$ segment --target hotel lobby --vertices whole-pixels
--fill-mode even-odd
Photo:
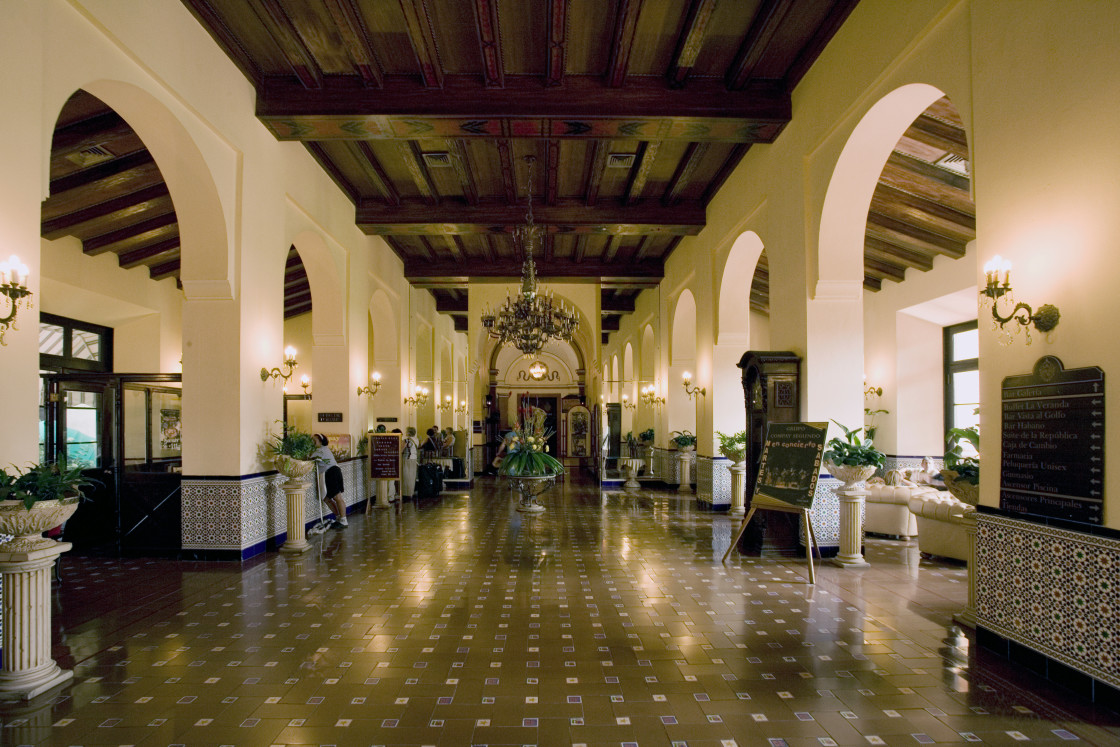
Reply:
[[[26,549],[0,544],[5,626],[0,688],[19,667],[65,671],[48,691],[0,705],[0,742],[16,745],[389,744],[884,744],[1047,741],[1120,742],[1120,636],[1114,575],[1120,564],[1120,510],[1112,497],[1120,442],[1110,430],[1117,293],[1120,174],[1120,5],[1090,0],[751,0],[543,0],[521,3],[454,0],[10,0],[0,32],[7,109],[0,190],[0,465],[13,472],[64,456],[95,480],[62,532],[57,568],[36,556],[36,594],[21,595]],[[969,506],[949,516],[963,549],[930,551],[934,530],[876,531],[874,508],[823,466],[790,523],[768,511],[762,545],[735,540],[751,498],[766,426],[791,422],[860,429],[885,456],[879,477],[945,467],[948,435],[976,426],[984,473]],[[441,491],[370,480],[369,438],[377,428],[451,431]],[[339,462],[350,526],[319,532],[321,483],[287,484],[271,445],[288,430],[323,433]],[[504,435],[539,410],[565,475],[526,513],[495,468]],[[720,438],[743,431],[748,443],[745,479]],[[819,551],[811,581],[804,555],[810,519]],[[919,507],[897,509],[903,523],[927,518]]]

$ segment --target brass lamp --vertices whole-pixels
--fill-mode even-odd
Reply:
[[[636,409],[636,403],[630,402],[629,401],[628,395],[624,394],[621,396],[623,409],[624,408],[632,411]]]
[[[447,412],[451,410],[453,405],[453,400],[451,395],[446,395],[444,401],[440,404],[435,408],[441,412]]]
[[[1026,302],[1016,302],[1013,296],[1010,281],[1011,262],[997,255],[985,264],[986,286],[980,292],[980,306],[990,301],[994,325],[1005,331],[1005,325],[1015,320],[1019,326],[1013,327],[1013,331],[1026,330],[1026,344],[1031,344],[1030,326],[1034,326],[1039,332],[1050,333],[1060,321],[1060,311],[1056,306],[1048,304],[1041,305],[1036,313]],[[1005,295],[1008,300],[1006,305],[1012,306],[1011,310],[1006,316],[997,311],[1000,301]]]
[[[656,387],[653,383],[641,389],[641,400],[653,408],[658,408],[665,404],[665,398],[663,397],[656,396]]]
[[[691,385],[691,380],[692,376],[690,372],[686,371],[682,375],[682,384],[689,398],[700,397],[706,396],[706,388]]]
[[[371,385],[357,388],[357,395],[360,396],[364,394],[370,396],[371,398],[377,394],[381,386],[381,374],[375,371],[370,374]]]
[[[4,341],[4,333],[10,328],[16,328],[16,316],[21,307],[32,308],[31,298],[32,294],[27,285],[29,269],[13,254],[7,261],[0,263],[0,292],[6,299],[11,308],[6,315],[0,317],[0,345],[7,345]]]
[[[422,407],[427,402],[429,391],[426,387],[416,386],[413,396],[403,398],[404,404],[412,408]]]
[[[286,372],[282,371],[279,367],[275,367],[270,370],[266,368],[261,368],[261,379],[263,383],[271,378],[281,378],[286,382],[292,375],[295,369],[298,365],[296,358],[296,348],[289,346],[284,349],[284,358],[283,365],[287,370]]]
[[[310,386],[311,388],[311,378],[306,374],[301,376],[300,385],[303,391],[304,395],[310,397],[311,395]]]

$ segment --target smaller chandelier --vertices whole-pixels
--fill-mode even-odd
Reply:
[[[5,262],[0,263],[0,294],[8,300],[9,312],[0,318],[0,345],[7,345],[4,341],[4,333],[10,328],[16,328],[16,318],[20,307],[32,308],[31,298],[32,294],[27,285],[29,270],[14,254]]]
[[[487,306],[482,317],[482,323],[491,338],[498,340],[499,345],[511,344],[526,356],[537,354],[549,339],[571,340],[578,326],[578,318],[574,309],[566,308],[563,302],[555,303],[551,291],[546,294],[539,294],[533,252],[533,245],[539,241],[540,229],[534,222],[532,206],[532,178],[534,158],[530,156],[525,159],[529,166],[528,187],[528,209],[525,225],[518,228],[515,233],[516,240],[523,248],[525,258],[523,262],[520,293],[515,297],[507,296],[502,306],[494,312]]]

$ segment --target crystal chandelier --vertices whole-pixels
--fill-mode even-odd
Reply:
[[[560,339],[570,342],[579,324],[575,310],[566,307],[563,302],[555,303],[551,292],[539,294],[533,252],[534,244],[538,243],[541,229],[534,222],[532,206],[532,179],[534,158],[530,156],[525,159],[529,166],[528,187],[528,211],[526,215],[526,224],[515,231],[516,240],[524,249],[520,293],[512,297],[507,294],[505,302],[496,312],[487,306],[481,320],[490,337],[498,340],[500,345],[511,344],[527,357],[537,354],[549,339]]]

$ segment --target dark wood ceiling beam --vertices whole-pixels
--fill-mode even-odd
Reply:
[[[678,87],[683,85],[691,71],[701,50],[711,16],[716,4],[716,0],[692,0],[682,32],[678,38],[677,47],[667,75],[669,86]]]
[[[433,27],[424,0],[400,0],[400,5],[403,12],[410,41],[419,65],[423,82],[429,88],[442,88],[444,84],[444,76],[438,53]]]
[[[69,228],[88,221],[117,214],[122,218],[139,211],[169,195],[166,183],[160,183],[62,215],[41,223],[41,235],[49,239],[56,238]]]
[[[614,291],[601,293],[601,314],[622,314],[633,313],[635,310],[635,297],[631,296],[619,296],[617,290]]]
[[[897,167],[924,178],[933,181],[962,192],[968,193],[970,188],[970,182],[969,178],[920,159],[895,151],[888,158],[887,165]]]
[[[307,48],[280,1],[281,0],[250,0],[251,6],[274,41],[293,72],[305,88],[317,89],[323,86],[323,75],[312,54]]]
[[[642,236],[634,250],[632,258],[635,261],[640,261],[646,258],[649,244],[652,237],[648,236]]]
[[[433,248],[428,236],[419,236],[419,243],[424,261],[429,262],[435,262],[438,254]]]
[[[312,303],[310,301],[295,307],[285,307],[284,316],[285,319],[289,319],[312,311]]]
[[[660,280],[652,278],[643,279],[637,278],[600,278],[600,286],[604,289],[614,289],[640,291],[658,288]]]
[[[745,155],[751,146],[749,143],[740,143],[734,147],[714,177],[708,184],[704,192],[703,200],[706,204],[717,193]]]
[[[888,161],[879,177],[879,189],[885,185],[935,202],[950,210],[967,215],[975,215],[975,207],[970,193],[947,185],[941,181],[925,177]]]
[[[364,141],[357,141],[358,151],[368,167],[368,175],[374,183],[376,187],[390,204],[396,205],[400,204],[401,198],[395,187],[368,143]]]
[[[620,315],[603,315],[601,318],[601,322],[600,329],[604,331],[619,331],[620,327],[621,317]]]
[[[584,202],[589,206],[597,205],[598,195],[600,190],[609,152],[609,143],[604,141],[597,141],[592,149],[591,162],[588,168],[584,193]]]
[[[578,264],[582,263],[586,249],[586,245],[588,238],[586,235],[580,235],[576,237],[575,246],[573,250],[572,259],[573,263]]]
[[[285,294],[284,299],[285,307],[297,306],[312,302],[312,295],[308,286],[304,286],[303,290],[298,290],[294,292],[289,292]]]
[[[142,234],[172,225],[177,223],[177,216],[173,211],[141,222],[129,225],[113,231],[83,240],[83,251],[88,255],[94,255],[99,254],[114,244],[136,237]]]
[[[599,261],[585,261],[578,264],[557,259],[547,264],[539,263],[537,267],[537,276],[542,279],[553,278],[595,279],[610,287],[630,287],[633,282],[644,288],[664,278],[664,263],[658,259],[621,266]],[[517,259],[507,259],[484,264],[465,265],[448,261],[432,262],[410,257],[404,260],[404,276],[410,283],[442,281],[446,284],[462,284],[472,278],[507,278],[516,279],[521,276],[521,261]]]
[[[964,242],[960,242],[875,213],[868,213],[867,235],[876,238],[905,247],[912,246],[921,251],[930,251],[956,258],[964,257],[966,247]]]
[[[292,288],[301,285],[307,285],[309,281],[305,268],[301,265],[285,273],[284,284],[285,289]]]
[[[633,169],[630,181],[627,187],[626,202],[631,205],[640,199],[655,161],[660,145],[660,141],[643,141],[639,146],[636,163]]]
[[[423,157],[418,145],[415,141],[403,141],[398,144],[398,149],[404,163],[409,172],[418,191],[429,206],[438,204],[439,200],[438,194],[424,163]]]
[[[180,269],[180,259],[175,259],[161,264],[155,265],[149,268],[149,274],[152,279],[159,280],[179,273]]]
[[[607,85],[613,88],[621,87],[625,83],[629,65],[629,61],[634,45],[639,15],[641,10],[642,0],[620,0],[611,46],[611,55],[606,78]]]
[[[208,0],[184,0],[187,7],[207,31],[211,34],[234,63],[249,80],[255,84],[259,83],[263,77],[259,68],[241,43],[237,35],[228,27],[222,18],[214,9]]]
[[[118,263],[120,267],[127,269],[148,263],[155,258],[162,254],[180,251],[180,237],[174,237],[169,239],[136,249],[120,253],[118,257]]]
[[[784,83],[785,90],[792,91],[819,56],[860,0],[834,0],[824,20],[818,25],[809,41],[803,46],[787,73]]]
[[[864,249],[865,255],[881,261],[900,263],[923,271],[928,271],[932,269],[934,255],[911,248],[905,247],[870,236],[866,236]]]
[[[549,0],[548,50],[545,85],[550,87],[561,85],[564,80],[566,57],[566,39],[568,0]]]
[[[466,257],[466,250],[465,245],[461,236],[457,234],[453,234],[449,239],[449,247],[453,260],[457,262],[463,262]]]
[[[932,220],[945,222],[958,226],[960,231],[975,234],[976,226],[975,214],[961,211],[921,195],[915,194],[881,181],[873,196],[872,205],[873,209],[878,201],[894,204],[904,209],[928,216]]]
[[[667,205],[675,204],[681,200],[683,192],[688,186],[695,170],[706,153],[709,146],[708,143],[691,143],[679,163],[667,187],[662,202]]]
[[[323,0],[340,34],[352,62],[365,85],[380,88],[384,85],[382,71],[372,48],[369,44],[369,35],[354,0]]]
[[[725,83],[728,90],[739,90],[747,83],[785,17],[793,5],[793,0],[762,0],[752,21],[744,40],[727,72]]]
[[[880,291],[882,287],[881,279],[864,274],[863,287],[874,292]]]
[[[55,155],[94,146],[110,138],[132,133],[133,129],[120,115],[113,111],[108,111],[66,125],[55,129],[52,137],[51,152]]]
[[[319,142],[312,141],[303,143],[315,160],[331,178],[338,187],[352,202],[356,200],[358,196],[357,190],[348,180]]]
[[[551,205],[556,203],[558,195],[559,163],[560,159],[560,148],[559,141],[555,139],[549,139],[546,143],[546,160],[545,167],[546,185],[544,198],[546,203]]]
[[[696,79],[683,89],[671,89],[662,78],[636,78],[622,88],[612,88],[596,77],[568,75],[562,89],[542,87],[537,76],[505,76],[505,88],[488,90],[471,77],[456,76],[439,92],[407,86],[386,80],[385,88],[378,90],[330,83],[326,90],[310,91],[286,79],[268,78],[258,89],[257,116],[280,140],[365,139],[392,139],[480,137],[607,139],[664,139],[681,141],[772,142],[791,117],[791,96],[768,81],[730,92],[712,80]]]
[[[505,194],[506,202],[513,205],[517,200],[517,192],[515,184],[515,177],[512,156],[512,146],[509,139],[504,137],[497,140],[496,144],[499,152],[500,169],[502,177],[503,189]]]
[[[436,295],[436,309],[437,313],[452,313],[457,312],[464,313],[469,311],[467,298],[450,298],[442,294]]]
[[[864,263],[865,273],[878,277],[888,278],[897,282],[902,282],[905,276],[906,266],[897,264],[892,262],[882,261],[877,259],[865,257]]]
[[[494,261],[497,255],[492,243],[492,236],[488,235],[485,235],[481,237],[482,239],[481,246],[483,250],[483,260],[488,263]]]
[[[606,244],[602,256],[602,261],[607,264],[612,264],[621,243],[616,236],[607,236]]]
[[[474,7],[477,31],[483,63],[483,80],[486,88],[504,88],[504,73],[503,58],[500,39],[497,0],[474,0]]]
[[[580,203],[566,202],[556,205],[541,205],[534,208],[534,221],[548,232],[605,235],[639,235],[646,234],[697,235],[705,224],[705,207],[700,203],[690,202],[668,207],[653,199],[627,205],[613,201],[602,201],[594,209]],[[387,206],[378,201],[360,199],[357,209],[356,222],[363,231],[372,235],[397,234],[441,235],[451,233],[481,233],[504,234],[524,222],[524,206],[485,202],[475,206],[446,202],[440,205],[439,215],[434,215],[429,206],[412,201],[396,206]]]
[[[50,185],[50,195],[55,196],[67,191],[85,186],[154,164],[154,160],[149,151],[143,150],[118,158],[51,180]]]
[[[906,132],[905,136],[923,143],[956,155],[969,161],[969,154],[966,134],[963,129],[940,119],[923,114],[918,117]]]
[[[465,315],[457,314],[453,314],[452,317],[454,324],[454,331],[459,332],[469,332],[469,318]]]
[[[464,197],[469,204],[474,205],[478,203],[479,197],[467,151],[462,140],[457,139],[452,142],[451,162],[461,186]]]

